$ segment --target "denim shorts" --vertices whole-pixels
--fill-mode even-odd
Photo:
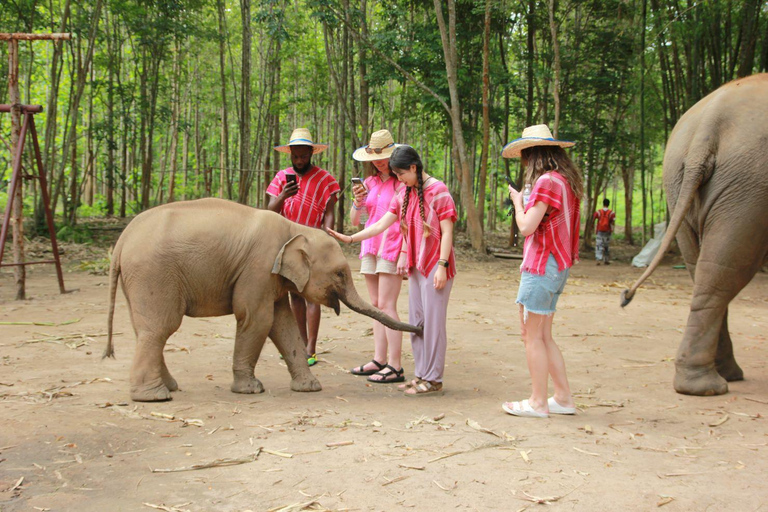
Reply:
[[[551,253],[547,261],[545,275],[538,275],[525,271],[521,271],[521,278],[516,303],[524,305],[524,321],[527,320],[528,313],[543,315],[551,315],[555,313],[558,300],[564,289],[569,273],[569,268],[559,272],[557,261]]]

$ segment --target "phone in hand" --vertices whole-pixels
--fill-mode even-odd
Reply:
[[[365,187],[364,182],[363,182],[362,178],[358,177],[352,177],[351,179],[352,185],[356,185],[363,186],[364,189]]]
[[[297,179],[296,175],[291,173],[291,174],[286,173],[286,185],[291,185],[296,184],[297,180]]]

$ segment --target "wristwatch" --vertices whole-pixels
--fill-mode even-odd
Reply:
[[[449,264],[448,260],[447,260],[442,259],[438,260],[437,264],[446,268],[450,267],[449,266]]]

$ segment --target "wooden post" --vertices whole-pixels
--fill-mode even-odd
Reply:
[[[11,107],[11,160],[15,162],[17,158],[20,161],[22,148],[19,142],[21,127],[21,106],[18,81],[19,58],[18,53],[18,40],[70,40],[70,34],[35,34],[13,33],[0,33],[0,41],[7,41],[9,60],[8,81],[9,99]],[[23,228],[23,180],[19,177],[14,193],[8,197],[8,201],[12,201],[11,218],[13,229],[14,276],[16,287],[16,300],[22,300],[26,299],[25,288],[25,281],[26,275],[24,263]]]
[[[17,159],[21,160],[21,148],[19,144],[21,128],[21,121],[20,98],[18,82],[18,39],[10,39],[8,51],[9,59],[9,72],[8,76],[9,98],[11,106],[11,159],[14,163]],[[12,201],[11,218],[13,237],[13,249],[14,263],[22,263],[24,259],[23,232],[23,207],[22,180],[18,180],[17,186],[13,194],[8,196],[8,201]],[[25,280],[26,274],[24,265],[14,266],[14,279],[16,286],[16,300],[22,300],[26,299],[25,290]]]

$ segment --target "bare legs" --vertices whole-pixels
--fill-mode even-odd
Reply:
[[[555,400],[563,407],[574,407],[570,388],[567,378],[564,359],[552,336],[552,327],[554,316],[540,315],[529,313],[525,322],[523,305],[519,305],[519,311],[522,337],[525,344],[527,362],[532,381],[532,392],[529,401],[532,408],[538,412],[548,413],[548,377],[552,377]]]
[[[311,356],[316,353],[316,346],[320,323],[321,313],[321,309],[320,305],[307,301],[303,297],[291,293],[291,306],[298,325],[300,334],[306,348],[307,356]]]
[[[402,285],[402,277],[394,274],[379,273],[381,274],[366,274],[365,278],[372,304],[393,318],[399,320],[397,312],[397,301]],[[374,334],[374,360],[382,364],[387,363],[398,371],[402,368],[401,358],[402,348],[402,332],[390,329],[378,322],[374,322],[373,328]],[[384,376],[372,375],[371,380],[386,380],[386,376],[392,371],[383,369]],[[375,369],[374,363],[367,363],[363,368],[364,370]]]

